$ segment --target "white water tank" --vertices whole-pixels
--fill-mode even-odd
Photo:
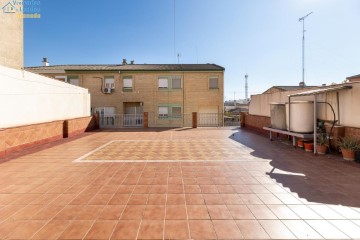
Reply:
[[[287,129],[286,120],[286,111],[285,104],[283,103],[270,103],[270,108],[271,122],[271,126],[272,128],[285,130]]]
[[[289,129],[289,105],[290,104],[286,103],[286,122],[287,128],[289,131],[301,133],[310,133],[314,132],[314,111],[313,104],[315,104],[311,101],[292,101],[291,103],[290,112],[291,116],[290,117],[290,128],[292,129]]]

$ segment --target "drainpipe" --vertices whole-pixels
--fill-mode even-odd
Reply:
[[[314,108],[313,106],[314,110],[314,133],[313,137],[314,145],[314,155],[318,154],[317,153],[317,96],[315,93],[314,98]]]

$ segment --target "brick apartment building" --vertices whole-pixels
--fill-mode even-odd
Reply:
[[[129,126],[142,126],[142,119],[143,113],[148,112],[148,123],[150,127],[158,127],[191,126],[191,116],[193,112],[197,112],[199,117],[198,124],[220,126],[223,122],[223,116],[224,68],[215,64],[136,64],[132,62],[128,65],[125,60],[122,65],[59,65],[49,66],[44,58],[44,66],[34,67],[28,67],[27,70],[86,88],[91,95],[91,112],[99,112],[101,117],[107,121],[102,124],[116,127]]]

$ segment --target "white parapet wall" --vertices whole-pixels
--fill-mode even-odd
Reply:
[[[48,122],[58,120],[71,119],[90,116],[90,95],[87,89],[79,87],[50,78],[23,70],[18,70],[2,66],[0,66],[0,128],[6,128],[25,125]]]

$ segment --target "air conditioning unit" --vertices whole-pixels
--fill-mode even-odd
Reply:
[[[104,93],[107,93],[108,94],[112,92],[111,89],[112,88],[104,88]]]

